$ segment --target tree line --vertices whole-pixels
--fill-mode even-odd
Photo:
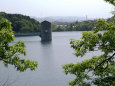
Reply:
[[[72,23],[64,22],[52,22],[52,30],[55,31],[91,31],[96,24],[98,23],[96,19],[95,20],[91,20],[81,21],[77,21]],[[112,18],[108,18],[107,21],[108,22],[113,21]]]
[[[17,33],[22,33],[35,32],[40,32],[40,24],[37,20],[33,19],[28,16],[26,16],[19,14],[9,14],[4,12],[0,12],[0,19],[5,18],[9,20],[11,22],[12,22],[13,31],[15,31]]]

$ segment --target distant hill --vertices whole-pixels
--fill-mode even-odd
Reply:
[[[18,33],[22,33],[35,32],[40,32],[40,23],[36,20],[32,18],[31,18],[28,16],[23,15],[19,14],[9,14],[4,12],[0,12],[0,19],[3,18],[5,18],[9,20],[12,24],[13,30]]]
[[[45,20],[50,21],[48,22],[52,22],[52,31],[89,31],[94,27],[97,22],[97,20],[87,19],[83,17],[67,16],[69,17],[58,17],[60,16],[55,17],[51,17],[41,18],[31,17],[19,14],[9,14],[4,12],[0,12],[0,19],[2,18],[6,18],[10,21],[11,21],[13,28],[13,29],[15,32],[20,34],[21,33],[33,33],[31,34],[42,31],[40,29],[40,22],[44,21]],[[110,18],[106,20],[109,22],[112,21],[112,18]]]
[[[86,19],[86,17],[82,17],[72,16],[65,16],[67,17],[57,16],[54,17],[52,16],[48,17],[45,17],[43,18],[31,17],[39,21],[40,22],[44,21],[45,20],[49,21],[50,22],[56,22],[54,21],[61,22],[72,22],[81,21],[85,21]],[[90,18],[89,20],[91,20]]]

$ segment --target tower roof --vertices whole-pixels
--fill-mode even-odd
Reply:
[[[52,24],[50,22],[45,20],[46,21],[41,22],[41,24]]]

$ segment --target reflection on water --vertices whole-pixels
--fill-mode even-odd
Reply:
[[[17,37],[15,40],[15,42],[18,42],[18,40],[24,40],[26,44],[27,54],[27,55],[25,58],[22,54],[21,57],[22,58],[29,59],[38,61],[39,65],[38,69],[37,69],[34,71],[26,70],[26,72],[21,73],[17,71],[13,68],[15,67],[10,65],[6,69],[2,63],[1,61],[0,65],[0,75],[1,73],[0,79],[0,83],[5,83],[6,80],[8,85],[9,86],[68,86],[67,83],[68,82],[73,79],[74,76],[70,75],[66,75],[64,74],[62,69],[62,65],[69,63],[75,63],[79,61],[83,60],[83,58],[77,58],[71,53],[75,53],[74,52],[72,48],[70,48],[69,40],[70,38],[74,38],[79,40],[81,36],[81,32],[53,32],[53,34],[52,41],[48,42],[41,42],[41,38],[37,36],[23,37]],[[86,56],[90,58],[93,55],[97,53],[88,53]]]
[[[42,46],[45,45],[51,45],[52,43],[52,41],[41,41]]]

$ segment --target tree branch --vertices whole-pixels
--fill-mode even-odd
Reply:
[[[112,55],[112,56],[104,60],[98,65],[95,67],[94,71],[100,66],[104,63],[109,61],[114,57],[115,53]]]

